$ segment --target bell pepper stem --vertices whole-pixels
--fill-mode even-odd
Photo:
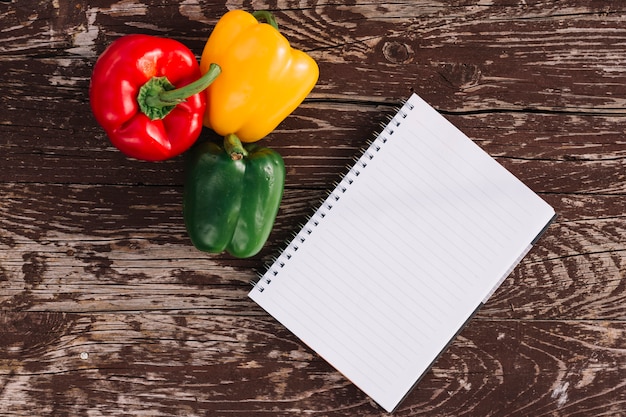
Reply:
[[[276,20],[274,16],[271,12],[265,10],[261,10],[259,11],[255,11],[251,14],[259,21],[264,20],[275,29],[278,30],[278,25]]]
[[[214,81],[221,72],[221,68],[218,64],[212,63],[206,73],[199,79],[183,87],[176,89],[162,92],[158,97],[165,102],[171,102],[176,101],[180,102],[193,95],[203,91]]]
[[[232,160],[240,160],[248,155],[248,152],[246,151],[237,135],[233,134],[227,134],[224,138],[224,148],[226,152],[230,156]]]
[[[188,98],[205,90],[217,77],[221,72],[219,65],[212,63],[206,73],[197,80],[183,87],[177,88],[165,77],[153,77],[140,88],[137,98],[138,103],[141,111],[152,120],[162,119],[173,110],[175,106],[183,102]]]

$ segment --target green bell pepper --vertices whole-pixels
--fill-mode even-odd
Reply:
[[[261,147],[253,143],[244,146],[235,135],[227,135],[224,139],[224,147],[210,141],[198,143],[188,152],[185,164],[186,171],[183,204],[183,213],[187,232],[194,246],[201,251],[216,253],[226,251],[235,257],[244,258],[253,256],[261,250],[271,232],[283,194],[285,177],[285,168],[283,158],[272,149]]]

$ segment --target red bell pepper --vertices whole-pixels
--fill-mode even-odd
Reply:
[[[125,36],[113,42],[98,59],[94,67],[90,85],[90,104],[97,122],[103,127],[114,146],[130,157],[143,160],[154,161],[169,159],[187,150],[197,139],[202,129],[202,122],[206,107],[206,94],[199,94],[220,74],[220,68],[216,65],[202,77],[195,55],[185,46],[176,40],[145,35],[135,34]]]

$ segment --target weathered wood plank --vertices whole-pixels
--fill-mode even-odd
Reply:
[[[446,117],[537,192],[624,194],[626,174],[626,148],[621,142],[621,117],[530,115],[518,113],[502,114],[446,115]],[[68,138],[43,127],[10,126],[0,140],[0,150],[6,158],[0,179],[5,182],[51,182],[79,184],[183,185],[183,156],[162,163],[148,163],[127,159],[110,145],[105,135],[91,127],[94,138],[83,141],[84,132]],[[310,103],[299,109],[275,132],[263,141],[283,155],[288,171],[287,188],[327,188],[341,176],[345,168],[380,128],[380,124],[394,112],[390,106],[365,106]],[[68,106],[68,113],[86,113],[88,108],[78,109]],[[206,139],[218,139],[208,131],[202,137]],[[75,166],[81,166],[80,174],[76,172]]]
[[[147,413],[151,415],[203,415],[207,413],[245,416],[254,413],[285,415],[316,413],[332,416],[346,415],[367,416],[379,415],[367,398],[312,352],[272,320],[266,319],[212,315],[111,314],[1,313],[0,343],[7,353],[1,362],[12,365],[10,373],[0,368],[1,401],[5,412],[61,415]],[[590,412],[614,416],[624,405],[624,381],[620,377],[626,368],[626,361],[620,351],[626,332],[623,323],[550,321],[524,322],[476,320],[467,328],[437,362],[397,414],[403,416],[431,415],[434,410],[441,415],[548,415],[553,412],[563,416]],[[614,386],[601,381],[619,381]],[[605,397],[614,397],[615,401],[607,403]]]
[[[73,311],[154,310],[186,311],[191,310],[228,311],[232,314],[249,310],[245,295],[249,288],[248,283],[283,246],[296,224],[304,222],[313,211],[317,200],[324,196],[324,191],[287,190],[271,237],[259,256],[246,260],[236,260],[224,255],[208,255],[194,249],[188,241],[182,220],[181,187],[141,187],[27,184],[0,187],[5,197],[0,218],[0,264],[2,268],[0,284],[0,306],[6,309]],[[626,273],[626,217],[620,204],[624,197],[601,195],[556,195],[547,197],[560,216],[536,247],[503,285],[479,315],[498,318],[595,319],[623,318],[625,313],[623,279]]]
[[[441,110],[454,113],[487,112],[492,119],[481,126],[488,139],[513,135],[513,142],[528,128],[532,136],[525,140],[550,140],[555,133],[546,126],[537,131],[532,123],[547,123],[558,129],[563,140],[596,142],[600,146],[616,141],[621,132],[615,129],[623,118],[623,87],[626,80],[619,50],[623,35],[614,25],[621,13],[609,6],[583,5],[571,0],[554,9],[540,2],[524,6],[499,1],[488,7],[471,3],[450,5],[432,2],[420,6],[407,1],[383,6],[365,3],[339,9],[322,4],[304,11],[288,3],[278,4],[287,34],[303,47],[307,44],[322,66],[322,79],[311,96],[312,104],[297,112],[274,136],[271,143],[289,156],[307,154],[305,149],[293,149],[291,140],[323,145],[332,164],[336,148],[358,148],[392,109],[370,105],[378,103],[397,104],[414,89]],[[7,130],[0,145],[9,162],[24,161],[22,165],[7,166],[4,176],[9,172],[20,181],[44,181],[52,169],[61,169],[55,176],[61,182],[73,181],[70,172],[64,172],[71,164],[59,167],[60,157],[85,165],[85,158],[100,162],[84,175],[83,181],[105,182],[111,166],[119,167],[119,174],[110,180],[128,183],[157,180],[172,169],[171,165],[140,164],[127,161],[113,149],[90,115],[86,93],[92,63],[107,43],[125,33],[139,31],[176,36],[200,53],[207,30],[223,10],[223,5],[193,4],[112,3],[91,7],[79,2],[73,7],[54,3],[34,2],[28,7],[3,4],[2,15],[10,22],[2,48],[1,70],[6,76],[0,84],[8,94],[1,99],[4,110],[0,122]],[[174,16],[191,24],[184,33],[172,33],[177,18],[169,18],[160,32],[150,21],[162,21],[161,16]],[[578,154],[585,150],[554,145],[555,158],[573,156],[560,150]],[[406,59],[391,63],[403,48],[412,53]],[[126,32],[110,32],[110,27],[124,28]],[[336,153],[340,165],[347,153]],[[483,122],[474,115],[467,123]],[[417,24],[412,16],[419,16],[424,23]],[[131,25],[129,19],[145,24]]]

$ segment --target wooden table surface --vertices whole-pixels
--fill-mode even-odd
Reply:
[[[453,343],[396,412],[397,416],[619,416],[626,408],[626,2],[593,0],[415,0],[348,2],[157,0],[84,1],[0,0],[0,416],[382,416],[385,412],[248,298],[249,284],[280,249],[397,106],[415,91],[557,209],[558,220]],[[283,154],[288,172],[284,198],[272,234],[259,256],[243,260],[202,253],[191,247],[182,220],[183,157],[155,164],[127,159],[112,146],[89,112],[88,85],[94,62],[109,43],[125,34],[142,33],[171,37],[184,43],[198,56],[217,19],[229,9],[271,9],[292,46],[307,51],[320,63],[320,80],[308,99],[263,142]]]

